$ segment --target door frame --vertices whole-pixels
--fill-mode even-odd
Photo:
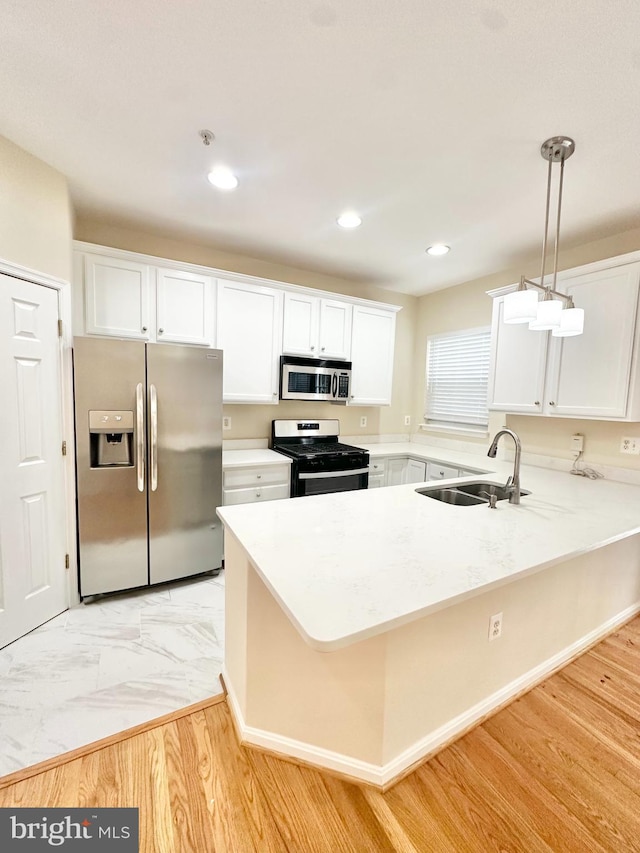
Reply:
[[[66,523],[65,527],[66,551],[69,555],[69,569],[67,573],[67,603],[69,607],[80,602],[78,582],[75,509],[76,495],[75,470],[75,445],[73,397],[72,350],[72,319],[71,286],[70,282],[20,265],[0,258],[0,273],[55,290],[58,296],[58,315],[62,323],[62,334],[60,338],[59,358],[62,397],[60,401],[62,424],[62,433],[67,446],[67,453],[64,459],[65,514]]]

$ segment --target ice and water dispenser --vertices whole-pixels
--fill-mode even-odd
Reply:
[[[133,411],[89,411],[90,462],[91,468],[118,467],[129,467],[134,465],[133,445],[134,415]]]

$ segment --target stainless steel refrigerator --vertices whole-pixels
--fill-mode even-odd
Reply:
[[[81,598],[154,584],[220,569],[222,562],[222,526],[215,513],[222,500],[222,351],[203,348],[82,337],[74,339],[74,379],[77,463],[77,515]]]

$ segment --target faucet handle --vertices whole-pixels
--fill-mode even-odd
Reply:
[[[497,504],[497,497],[495,494],[491,494],[490,496],[489,494],[489,503],[488,505],[490,509],[495,509]]]

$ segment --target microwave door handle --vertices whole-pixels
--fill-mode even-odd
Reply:
[[[145,487],[144,434],[144,399],[142,383],[138,383],[136,389],[136,452],[137,474],[137,485],[138,491],[143,492]]]
[[[156,491],[158,484],[158,464],[157,453],[158,431],[158,419],[157,392],[155,387],[152,383],[149,387],[150,419],[150,465],[151,491]]]
[[[336,398],[337,394],[338,378],[336,371],[333,375],[332,386],[332,398]]]

